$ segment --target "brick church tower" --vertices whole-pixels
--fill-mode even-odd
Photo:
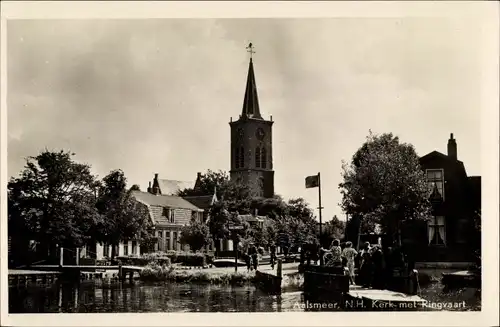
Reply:
[[[269,198],[274,196],[274,177],[272,153],[272,127],[273,123],[272,118],[268,120],[263,119],[260,112],[252,58],[253,50],[251,42],[247,48],[251,54],[249,64],[247,80],[242,112],[237,121],[230,121],[231,139],[231,163],[230,178],[244,184],[249,186],[254,196],[259,196]]]

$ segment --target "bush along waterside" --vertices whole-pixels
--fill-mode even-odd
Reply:
[[[172,266],[160,265],[156,263],[151,263],[146,266],[145,269],[140,272],[140,279],[144,281],[166,281],[182,283],[199,283],[220,284],[243,285],[254,281],[255,275],[253,272],[242,272],[201,270],[181,270],[173,268]]]
[[[145,254],[138,256],[123,256],[116,258],[119,262],[125,265],[145,266],[150,263],[155,262],[159,263],[160,265],[164,264],[168,259],[168,263],[175,263],[187,266],[191,266],[202,267],[206,266],[212,263],[214,259],[214,255],[211,253],[196,253],[180,251],[169,251],[167,252],[158,252]]]

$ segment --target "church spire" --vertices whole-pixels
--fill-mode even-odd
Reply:
[[[253,118],[262,119],[260,112],[258,99],[257,90],[255,79],[252,56],[254,52],[252,43],[249,43],[247,50],[250,54],[250,59],[247,80],[242,113],[242,117],[246,117]]]

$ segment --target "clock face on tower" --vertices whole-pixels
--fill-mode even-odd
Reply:
[[[258,128],[256,131],[256,135],[257,139],[262,140],[264,139],[265,135],[265,133],[263,129],[262,128]]]

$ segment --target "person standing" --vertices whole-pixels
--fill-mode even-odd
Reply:
[[[252,261],[253,269],[256,270],[257,270],[258,264],[258,253],[257,249],[255,245],[252,245],[250,251]]]
[[[325,260],[326,266],[342,266],[342,250],[340,246],[340,241],[335,239],[332,243],[327,255],[325,256],[326,262]]]
[[[272,243],[270,247],[270,257],[271,269],[274,270],[274,267],[276,259],[276,247],[274,243]]]
[[[245,255],[245,262],[247,267],[247,271],[248,273],[251,269],[252,264],[251,263],[251,257],[249,253],[249,251],[247,251],[247,253]]]
[[[370,287],[371,283],[372,275],[372,268],[371,251],[370,244],[369,242],[365,242],[365,243],[362,250],[360,254],[360,259],[359,280],[359,284],[360,284],[364,287]]]
[[[383,289],[385,285],[384,280],[385,267],[384,260],[384,256],[381,249],[379,245],[376,245],[372,250],[373,273],[373,282],[372,284],[373,288],[378,289]]]
[[[347,243],[346,241],[345,247],[342,253],[342,257],[343,257],[347,260],[347,264],[346,265],[348,269],[349,273],[350,283],[355,286],[355,259],[358,254],[358,252],[353,248],[352,247],[352,242],[348,241]]]

